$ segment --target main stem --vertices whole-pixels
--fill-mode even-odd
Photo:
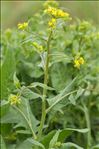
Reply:
[[[42,112],[41,121],[38,132],[38,137],[39,139],[42,135],[42,132],[45,121],[46,115],[46,100],[47,90],[44,86],[43,92],[42,105]],[[48,81],[48,73],[49,61],[50,47],[50,43],[52,34],[52,30],[51,30],[47,43],[47,51],[46,62],[44,70],[44,84],[47,85]]]

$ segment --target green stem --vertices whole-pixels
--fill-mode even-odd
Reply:
[[[18,107],[14,106],[14,107],[17,111],[21,113],[22,117],[23,116],[27,123],[32,133],[34,139],[37,139],[37,137],[35,133],[32,128],[31,123],[29,123],[29,121],[25,115]]]
[[[90,122],[89,111],[85,105],[84,104],[84,109],[86,121],[87,127],[89,130],[87,134],[87,149],[90,149],[91,145],[91,127]]]
[[[47,90],[45,87],[43,90],[42,106],[42,112],[41,121],[38,132],[38,137],[39,139],[42,135],[42,130],[45,122],[46,114],[46,100]],[[48,73],[49,61],[50,47],[50,43],[52,34],[52,30],[51,30],[47,43],[47,53],[46,62],[44,70],[44,84],[47,85],[48,81]]]

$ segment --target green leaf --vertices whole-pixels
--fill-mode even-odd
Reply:
[[[14,109],[12,108],[14,107],[9,107],[9,109],[6,114],[1,117],[1,124],[14,123],[18,123],[19,122],[21,118],[20,119],[20,114],[18,113],[19,112]]]
[[[93,145],[92,149],[99,149],[99,144],[98,144],[94,146]]]
[[[31,138],[26,139],[32,144],[39,147],[43,149],[45,149],[44,145],[37,141]]]
[[[52,145],[49,147],[51,147],[57,142],[64,142],[65,139],[69,137],[67,136],[69,136],[74,132],[87,133],[88,131],[88,129],[87,128],[83,129],[79,129],[69,128],[65,128],[67,129],[59,130],[60,131],[54,130],[52,131],[42,138],[41,143],[46,147],[44,148],[48,148],[49,144]]]
[[[16,133],[19,134],[30,134],[32,133],[26,130],[16,130]],[[14,128],[16,128],[15,126]]]
[[[59,94],[52,98],[48,98],[47,100],[50,106],[56,102],[58,100],[59,102],[61,98],[65,95],[66,95],[67,92],[67,95],[69,91],[73,85],[76,79],[75,77],[71,82],[70,84],[69,82],[68,86],[67,84],[63,90],[61,90]]]
[[[29,87],[30,88],[34,88],[38,86],[44,88],[46,88],[48,90],[56,90],[54,88],[50,87],[45,84],[37,82],[33,82],[35,83],[31,83]]]
[[[48,148],[49,147],[49,143],[50,141],[53,137],[56,132],[56,130],[54,130],[50,132],[46,135],[42,137],[44,138],[41,139],[41,143],[46,147],[44,148]]]
[[[51,109],[56,108],[55,111],[59,111],[60,109],[68,104],[67,100],[64,101],[66,101],[64,105],[64,103],[63,100],[66,99],[67,95],[68,97],[69,95],[74,93],[75,92],[77,91],[74,91],[67,93],[71,88],[77,78],[78,77],[74,78],[71,82],[72,83],[68,83],[70,84],[68,85],[61,91],[59,92],[61,93],[52,98],[48,98],[47,100],[50,106],[49,107],[46,111],[47,112],[49,112]],[[58,105],[58,109],[57,107]]]
[[[58,140],[59,134],[60,134],[60,130],[58,130],[55,134],[51,140],[49,144],[49,148],[55,147],[54,146]]]
[[[80,87],[78,90],[76,95],[71,94],[69,97],[70,104],[71,103],[74,105],[76,105],[76,100],[83,94],[85,90],[84,89]]]
[[[34,149],[32,147],[33,145],[27,140],[26,140],[22,142],[15,147],[15,149]]]
[[[2,100],[1,103],[0,107],[1,111],[0,116],[1,114],[1,117],[6,114],[9,108],[9,102],[5,100]]]
[[[43,74],[43,72],[41,68],[37,66],[39,65],[36,63],[36,60],[34,64],[33,62],[22,61],[24,66],[25,73],[32,78],[38,78],[42,76]]]
[[[82,88],[80,86],[75,97],[75,101],[76,100],[84,93],[85,89]]]
[[[71,94],[68,99],[69,99],[70,103],[73,103],[71,104],[76,105],[75,96],[74,98],[73,94]]]
[[[51,70],[51,79],[53,88],[55,88],[55,90],[59,91],[63,89],[67,84],[69,81],[70,83],[71,78],[70,80],[70,76],[67,75],[67,67],[62,63],[56,63],[58,64],[54,64]]]
[[[76,91],[77,90],[70,92],[66,94],[60,98],[57,99],[46,111],[47,113],[52,109],[55,107],[57,109],[56,107],[58,106],[59,107],[58,111],[63,107],[67,105],[68,103],[69,102],[65,100],[66,102],[64,105],[63,99],[64,99],[71,94],[75,93]],[[61,104],[59,103],[61,102]],[[60,104],[60,107],[59,105]]]
[[[34,92],[26,87],[24,85],[21,89],[22,95],[24,97],[27,99],[29,99],[32,100],[30,99],[42,98],[42,95],[39,94]]]
[[[16,149],[16,144],[9,144],[8,146],[7,144],[7,149]]]
[[[88,129],[87,128],[83,129],[77,129],[71,128],[67,128],[62,130],[61,131],[58,139],[59,140],[57,141],[64,142],[64,138],[65,139],[70,135],[71,135],[72,132],[74,132],[87,133],[88,131]]]
[[[71,142],[66,142],[68,143],[63,143],[61,148],[59,149],[64,149],[74,147],[76,149],[84,149],[82,147],[78,146],[78,145]]]
[[[44,144],[41,144],[41,143],[37,141],[32,138],[29,138],[27,139],[18,145],[17,145],[16,149],[31,149],[35,148],[36,149],[35,147],[37,147],[37,149],[42,149],[40,148],[44,149],[46,148],[42,145]]]
[[[27,99],[23,98],[21,98],[21,103],[17,108],[16,106],[10,107],[10,108],[6,115],[5,115],[1,118],[1,122],[2,124],[5,123],[15,123],[16,125],[15,124],[14,128],[23,127],[28,131],[30,132],[28,133],[32,133],[32,132],[30,128],[30,124],[31,126],[31,127],[34,131],[35,133],[37,130],[37,126],[39,122],[36,119],[32,112],[30,107],[29,102]]]
[[[70,104],[71,103],[73,103],[71,104],[76,105],[76,100],[83,94],[85,90],[80,87],[78,90],[76,95],[71,94],[69,97]]]
[[[61,52],[56,52],[52,54],[50,54],[52,58],[51,66],[52,65],[55,63],[66,61],[64,62],[70,62],[71,60],[72,59],[65,54]]]
[[[0,88],[1,92],[1,99],[7,99],[8,96],[11,92],[14,87],[13,82],[13,75],[15,71],[16,66],[14,65],[16,65],[15,61],[14,52],[12,49],[7,49],[6,52],[3,63],[1,67],[1,78],[0,76],[1,81],[0,79],[1,85],[0,83],[1,90]]]
[[[21,87],[20,82],[16,75],[16,73],[14,73],[13,80],[14,80],[14,84],[16,88],[20,88]]]
[[[32,127],[33,130],[36,131],[37,131],[37,124],[39,123],[37,119],[36,121],[36,119],[32,112],[30,107],[29,102],[27,99],[23,98],[21,99],[22,101],[18,108],[19,110],[18,111],[22,118],[23,116],[25,124],[26,126],[27,124],[27,122],[28,121]],[[16,107],[15,110],[17,110]],[[26,120],[27,118],[27,121],[26,122]],[[26,119],[25,119],[25,118],[26,118]]]

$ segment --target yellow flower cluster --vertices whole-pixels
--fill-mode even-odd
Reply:
[[[74,67],[78,68],[79,70],[80,66],[80,65],[84,64],[84,62],[85,62],[83,57],[80,57],[74,60]]]
[[[44,7],[46,8],[50,7],[48,6],[57,7],[58,6],[58,2],[53,0],[47,0],[46,2],[45,0]]]
[[[19,96],[17,95],[11,94],[9,97],[9,101],[11,105],[17,105],[21,103],[21,100]]]
[[[43,51],[43,46],[39,45],[37,42],[33,42],[33,45],[36,49],[37,47],[38,52],[43,52],[44,50]]]
[[[48,26],[51,28],[55,28],[56,24],[56,20],[57,19],[53,18],[48,22]]]
[[[46,10],[45,8],[45,13],[51,14],[53,16],[57,18],[68,17],[69,17],[69,14],[60,9],[59,9],[52,7],[49,6]]]
[[[18,25],[18,29],[24,30],[28,27],[28,23],[26,22],[22,23],[19,23]]]

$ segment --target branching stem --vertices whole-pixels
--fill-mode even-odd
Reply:
[[[42,135],[42,132],[45,121],[46,115],[46,102],[47,88],[44,88],[43,91],[42,105],[42,112],[41,121],[38,132],[38,137],[39,139]],[[48,81],[48,73],[49,61],[50,47],[50,43],[52,35],[52,30],[51,30],[47,43],[47,51],[46,62],[44,70],[44,84],[47,85]]]

